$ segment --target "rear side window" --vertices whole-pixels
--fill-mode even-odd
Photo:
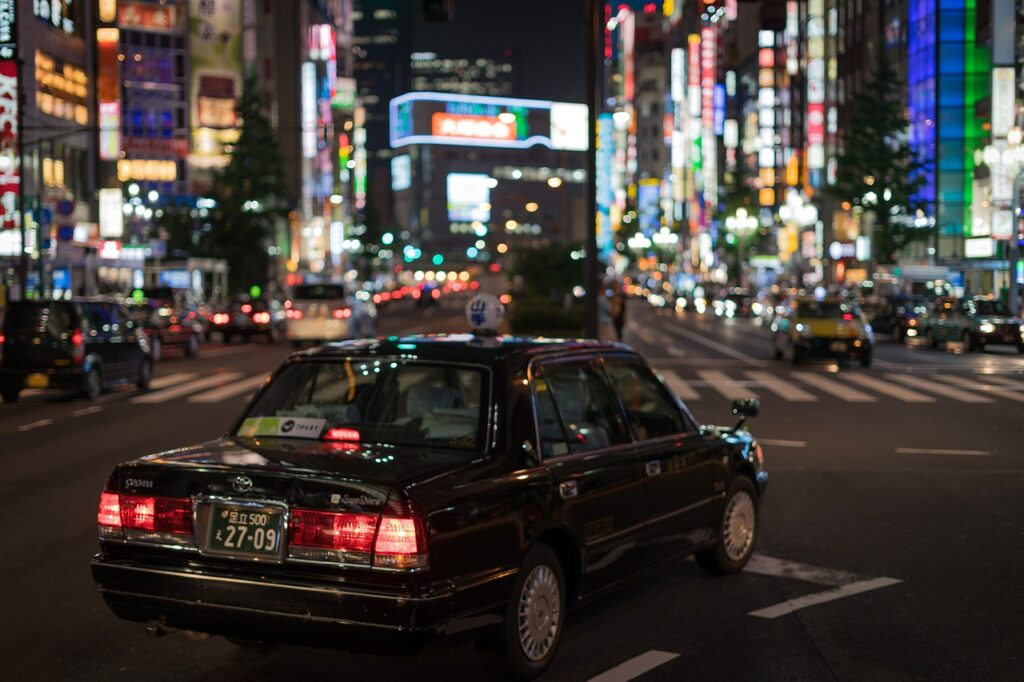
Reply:
[[[15,302],[10,305],[4,319],[4,327],[11,335],[30,333],[48,333],[53,336],[59,336],[74,327],[75,317],[70,304],[55,302]]]
[[[316,285],[301,285],[296,287],[294,291],[294,298],[304,300],[342,300],[345,296],[344,286],[331,284],[318,284]]]
[[[563,452],[581,452],[604,448],[629,442],[629,436],[618,414],[618,409],[603,377],[589,361],[543,366],[534,382],[534,391],[542,442],[542,453],[549,457]],[[558,417],[557,427],[552,415],[552,405]]]
[[[623,359],[608,359],[605,363],[605,368],[617,395],[627,414],[629,420],[638,440],[646,440],[678,434],[686,431],[680,411],[668,396],[662,387],[643,366],[636,362]]]

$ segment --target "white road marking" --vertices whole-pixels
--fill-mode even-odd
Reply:
[[[778,395],[787,401],[796,402],[817,402],[817,397],[812,394],[793,384],[788,382],[769,372],[763,371],[747,371],[746,375],[760,383],[762,387]]]
[[[908,403],[931,403],[936,402],[934,398],[897,386],[891,384],[885,381],[861,374],[850,373],[845,375],[847,380],[873,390],[884,395],[886,395]]]
[[[590,678],[589,682],[626,682],[634,679],[662,665],[679,657],[677,653],[656,650],[652,650],[628,660],[594,677]]]
[[[751,558],[744,568],[744,572],[792,579],[836,587],[864,580],[863,576],[841,570],[815,566],[756,553]]]
[[[98,405],[95,405],[77,410],[72,413],[72,417],[86,416],[84,415],[93,414],[102,411],[102,407]]]
[[[53,423],[53,420],[49,419],[41,419],[41,420],[18,426],[17,429],[19,431],[28,431],[47,426]]]
[[[665,346],[665,350],[673,357],[684,357],[688,355],[685,350],[675,345],[670,343]]]
[[[981,375],[988,381],[992,383],[1014,388],[1019,389],[1024,389],[1024,383],[1005,377],[997,375]]]
[[[766,439],[758,438],[757,442],[761,444],[776,447],[805,448],[808,442],[804,441],[777,439]]]
[[[994,453],[990,451],[975,450],[939,449],[913,448],[895,448],[895,454],[926,454],[949,455],[974,456],[990,456]]]
[[[953,375],[947,375],[935,374],[934,378],[966,388],[985,392],[986,394],[1013,401],[1024,403],[1024,392],[1020,392],[1009,388],[1001,388],[993,384],[979,383],[980,379],[968,379],[964,377]]]
[[[943,385],[918,377],[905,374],[891,374],[887,375],[889,379],[926,391],[928,391],[965,403],[993,403],[991,399],[948,386]]]
[[[792,372],[793,377],[817,389],[851,403],[859,403],[876,402],[875,397],[814,372]]]
[[[262,385],[267,378],[267,374],[260,374],[232,383],[211,390],[190,398],[188,402],[195,403],[215,403],[235,396],[242,393],[247,393]]]
[[[741,383],[730,378],[722,372],[715,370],[703,370],[697,372],[699,377],[714,389],[726,398],[730,400],[751,397],[758,398],[757,394],[744,386]]]
[[[152,404],[159,403],[203,390],[207,388],[221,385],[235,380],[242,376],[242,372],[225,372],[212,375],[187,383],[155,392],[141,395],[131,399],[132,403]]]
[[[684,380],[674,371],[670,370],[658,372],[668,386],[677,396],[685,401],[694,401],[700,399],[700,395]]]
[[[666,327],[671,333],[679,335],[729,357],[736,359],[755,361],[753,357],[727,346],[711,340],[701,335],[680,327]]]
[[[153,378],[150,383],[150,389],[155,390],[186,382],[198,376],[198,373],[176,373],[168,375]]]
[[[834,589],[811,594],[751,612],[747,615],[768,619],[774,619],[801,609],[897,584],[903,581],[893,578],[881,577],[847,584]]]

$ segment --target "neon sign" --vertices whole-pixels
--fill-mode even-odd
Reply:
[[[516,140],[516,131],[514,126],[502,121],[497,117],[449,114],[439,112],[433,114],[431,118],[432,135],[439,137],[490,140]]]

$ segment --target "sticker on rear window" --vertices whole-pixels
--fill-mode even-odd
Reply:
[[[266,436],[274,436],[315,439],[319,438],[326,423],[326,419],[289,417],[254,417],[245,419],[238,430],[238,435],[243,437]]]

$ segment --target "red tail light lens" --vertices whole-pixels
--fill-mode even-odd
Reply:
[[[70,339],[73,347],[72,349],[74,364],[81,364],[84,360],[84,337],[81,329],[73,329]]]
[[[265,324],[270,322],[270,314],[267,312],[257,312],[252,315],[253,321],[258,324]]]
[[[171,498],[121,494],[105,491],[101,496],[97,519],[98,525],[111,527],[176,534],[189,535],[193,533],[192,518],[192,501],[186,498]]]
[[[304,311],[297,309],[290,309],[286,311],[286,319],[303,319],[304,315]]]
[[[405,569],[426,566],[425,538],[420,520],[415,517],[401,517],[384,515],[381,520],[374,547],[374,565],[382,567]]]
[[[97,523],[102,526],[119,527],[122,525],[120,512],[119,497],[118,493],[104,492],[101,495],[97,517]]]
[[[346,319],[350,318],[352,314],[352,310],[349,308],[337,308],[332,311],[332,317],[335,319]]]
[[[852,313],[844,313],[841,318],[845,321],[851,321],[855,318],[854,317]]]
[[[241,306],[241,312],[242,312],[246,314],[250,313],[252,310],[252,305],[249,304],[245,304]]]
[[[5,341],[5,335],[1,333],[0,334],[0,345],[4,345],[3,344]]]
[[[292,509],[289,525],[289,545],[295,547],[307,547],[342,552],[369,553],[373,547],[374,535],[376,528],[376,517],[370,514],[340,513]]]
[[[341,427],[329,428],[323,437],[326,440],[344,441],[351,442],[356,442],[360,441],[360,434],[357,429]]]

